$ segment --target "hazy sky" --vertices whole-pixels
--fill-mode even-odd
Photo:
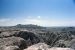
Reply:
[[[6,26],[10,25],[23,24],[35,24],[43,26],[75,26],[75,0],[0,0],[0,26],[5,26],[6,24]]]

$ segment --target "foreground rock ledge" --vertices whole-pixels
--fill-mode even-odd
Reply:
[[[21,49],[17,46],[7,46],[9,47],[5,47],[4,50],[19,50]]]
[[[29,47],[26,49],[23,50],[73,50],[75,49],[67,48],[61,48],[57,47],[49,48],[49,46],[47,44],[43,43],[40,43],[33,45]]]
[[[11,47],[14,46],[19,46],[17,48],[20,47],[18,48],[23,49],[27,47],[26,42],[23,38],[17,37],[10,37],[6,38],[0,38],[0,50],[5,49],[3,48],[8,48],[6,49],[10,48],[10,49],[11,50],[11,48],[15,48],[16,47]]]

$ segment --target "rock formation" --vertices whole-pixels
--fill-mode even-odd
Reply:
[[[53,28],[49,28],[43,27],[45,28],[38,26],[34,25],[36,26],[32,25],[16,25],[19,27],[14,26],[10,27],[0,27],[0,50],[71,50],[75,49],[75,27],[68,27],[70,28],[66,27],[65,28],[63,27],[64,28],[61,27],[57,28],[59,27]]]
[[[54,47],[50,48],[47,44],[43,43],[40,43],[33,45],[29,47],[26,49],[23,50],[73,50],[75,49],[68,48],[64,48]]]

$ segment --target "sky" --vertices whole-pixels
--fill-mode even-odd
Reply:
[[[0,0],[0,26],[11,26],[19,24],[33,24],[43,26],[75,26],[75,0]]]

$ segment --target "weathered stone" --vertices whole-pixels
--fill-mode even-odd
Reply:
[[[17,46],[7,46],[9,47],[5,47],[4,50],[19,50],[21,49]]]
[[[0,41],[0,46],[17,46],[22,49],[26,48],[27,47],[26,42],[23,38],[17,37],[9,37],[7,38],[1,38]]]
[[[33,45],[29,47],[26,49],[23,50],[73,50],[75,49],[67,48],[61,48],[57,47],[49,48],[50,47],[46,44],[42,43],[38,43],[38,44]]]

